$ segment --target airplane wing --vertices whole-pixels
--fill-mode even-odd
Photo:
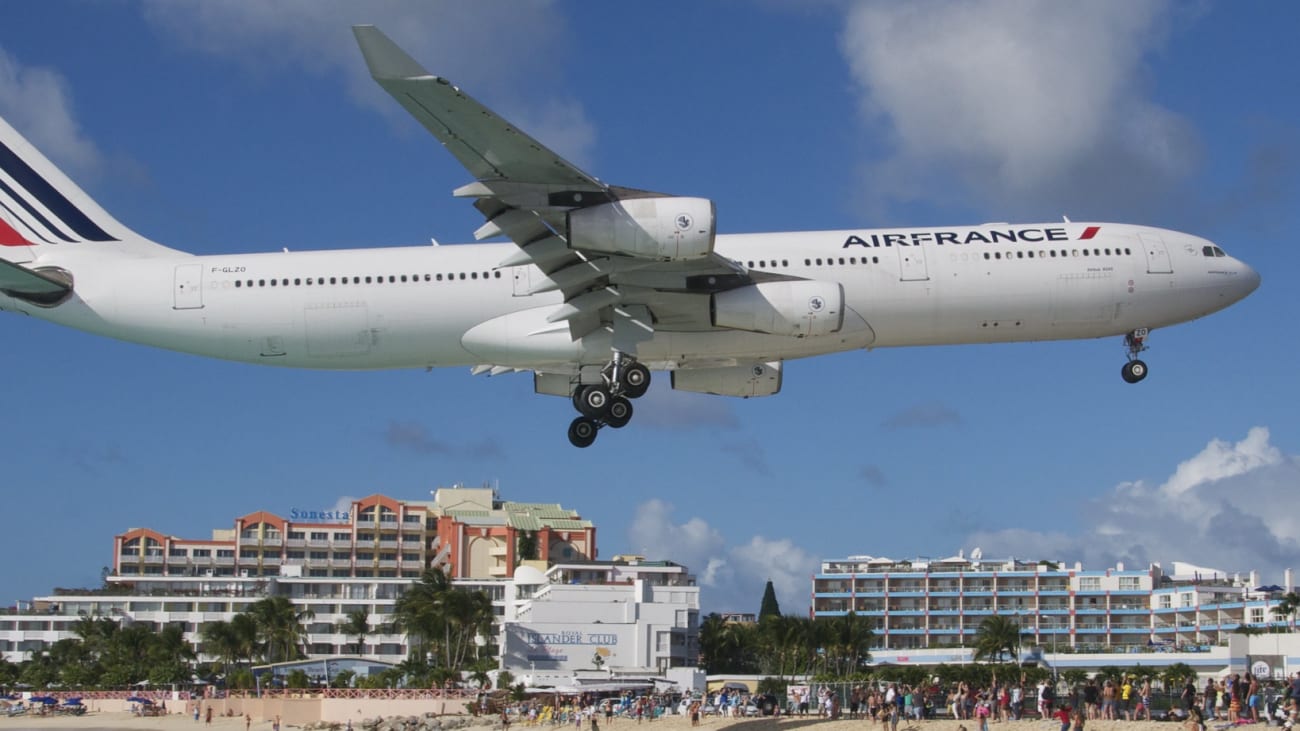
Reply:
[[[355,26],[354,33],[373,78],[448,149],[476,180],[455,190],[455,196],[470,198],[488,221],[474,235],[480,240],[505,235],[520,248],[498,266],[536,265],[545,276],[531,283],[531,293],[561,290],[566,300],[549,319],[577,339],[603,326],[613,329],[617,349],[635,353],[635,343],[652,335],[656,324],[685,330],[711,329],[707,294],[753,282],[743,267],[713,252],[714,227],[712,202],[703,199],[678,197],[608,185],[568,161],[470,97],[447,80],[430,73],[374,26]]]

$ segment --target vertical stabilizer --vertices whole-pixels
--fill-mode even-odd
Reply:
[[[151,241],[127,228],[106,212],[9,124],[0,118],[0,258],[12,261],[26,262],[38,259],[45,253],[57,249],[96,246],[135,256],[154,256],[178,253]]]

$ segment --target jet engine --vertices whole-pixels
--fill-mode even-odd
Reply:
[[[782,364],[778,361],[763,363],[754,363],[729,367],[675,370],[671,375],[671,387],[676,390],[727,396],[735,396],[747,398],[774,395],[780,390],[782,383]]]
[[[567,220],[567,239],[571,248],[662,260],[685,260],[705,257],[713,251],[716,229],[714,203],[708,199],[685,197],[651,197],[621,200],[571,211]]]
[[[830,282],[801,280],[758,283],[718,293],[712,296],[711,311],[714,326],[747,331],[786,336],[802,337],[825,335],[838,332],[844,323],[844,297],[842,284]]]

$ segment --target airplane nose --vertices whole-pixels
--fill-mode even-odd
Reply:
[[[1241,275],[1240,282],[1241,292],[1240,297],[1244,298],[1256,290],[1259,286],[1261,282],[1261,278],[1258,272],[1245,263],[1241,263]]]

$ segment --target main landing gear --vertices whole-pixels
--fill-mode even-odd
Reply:
[[[1145,340],[1149,332],[1147,328],[1141,328],[1125,334],[1125,347],[1128,360],[1122,368],[1121,374],[1124,381],[1131,384],[1140,382],[1147,376],[1148,370],[1147,365],[1137,357],[1140,353],[1146,350]]]
[[[601,427],[622,428],[630,422],[633,412],[631,401],[644,395],[649,388],[651,377],[649,368],[617,352],[601,373],[603,383],[577,386],[572,396],[574,407],[581,415],[570,424],[567,437],[574,446],[584,448],[593,444]]]

